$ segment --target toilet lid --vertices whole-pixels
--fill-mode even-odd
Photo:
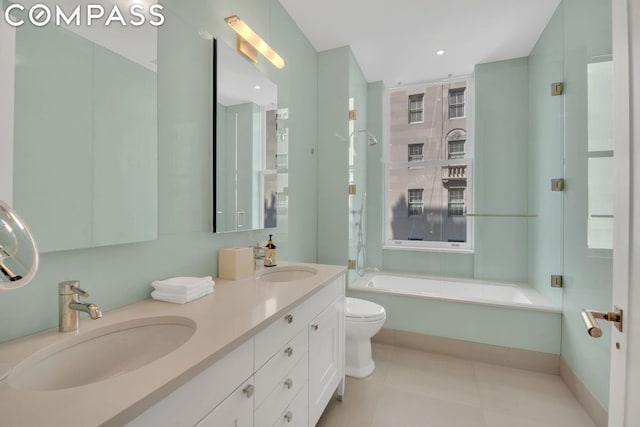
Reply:
[[[376,320],[386,317],[385,308],[373,302],[355,298],[347,297],[345,300],[345,317],[352,319],[367,320]]]

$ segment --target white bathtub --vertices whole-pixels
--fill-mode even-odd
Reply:
[[[435,299],[522,309],[557,313],[561,313],[561,309],[555,306],[535,290],[527,285],[512,283],[494,282],[466,279],[406,275],[398,273],[385,273],[378,272],[367,274],[349,286],[353,291],[366,291],[407,295]]]
[[[383,272],[369,273],[349,285],[348,295],[372,301],[384,306],[388,314],[384,328],[433,336],[554,354],[560,354],[561,336],[561,310],[527,285],[452,278],[433,277]]]

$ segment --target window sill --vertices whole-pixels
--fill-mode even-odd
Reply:
[[[447,253],[456,254],[460,254],[469,255],[474,254],[474,248],[464,248],[444,247],[440,248],[430,247],[413,246],[409,245],[396,245],[385,243],[383,246],[383,250],[411,251],[420,252]]]

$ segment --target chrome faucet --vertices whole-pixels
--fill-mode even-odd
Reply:
[[[59,283],[59,332],[67,332],[79,329],[79,311],[88,313],[92,320],[102,317],[101,309],[96,305],[92,303],[80,303],[80,297],[86,298],[90,295],[80,288],[78,281],[65,281]]]
[[[267,255],[265,249],[267,249],[266,246],[267,242],[258,242],[256,246],[254,248],[253,246],[254,255],[254,259],[257,260],[261,260],[267,264],[269,264],[273,263],[273,261],[270,255]]]

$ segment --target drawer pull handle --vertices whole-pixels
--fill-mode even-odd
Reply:
[[[284,352],[285,352],[285,354],[289,357],[291,357],[293,353],[293,348],[291,347],[287,347]]]
[[[319,328],[319,324],[312,324],[311,326],[313,330],[317,331]]]
[[[289,314],[284,317],[284,318],[287,323],[290,324],[293,322],[293,316],[290,314]]]
[[[293,415],[291,411],[287,411],[284,416],[284,417],[288,424],[289,423],[292,421],[293,417]]]
[[[249,384],[250,385],[245,386],[242,391],[247,397],[248,398],[250,398],[254,393],[254,389],[255,389],[253,385]]]
[[[287,378],[289,379],[285,380],[284,385],[288,388],[286,389],[291,389],[293,385],[293,380],[291,378]]]

